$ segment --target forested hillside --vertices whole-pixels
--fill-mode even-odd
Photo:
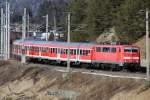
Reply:
[[[115,33],[121,41],[122,40],[130,42],[133,42],[143,35],[145,34],[145,10],[146,8],[150,8],[150,0],[70,0],[69,4],[69,8],[71,12],[73,12],[72,16],[72,20],[73,28],[77,30],[73,31],[72,36],[74,36],[75,37],[71,39],[74,41],[80,41],[84,39],[87,40],[94,39],[98,36],[104,32],[109,30],[111,28],[115,29]]]
[[[53,25],[54,15],[56,16],[57,25],[62,27],[66,27],[66,17],[67,17],[65,12],[70,11],[71,13],[71,40],[74,41],[94,41],[99,35],[108,31],[111,29],[113,29],[118,39],[129,42],[133,42],[137,40],[137,39],[145,34],[145,10],[146,8],[150,8],[150,0],[7,0],[10,2],[11,8],[11,21],[12,23],[17,22],[21,22],[22,20],[23,8],[27,8],[27,11],[30,15],[30,21],[33,23],[37,23],[41,24],[44,23],[44,18],[42,17],[49,13],[49,23],[51,27]],[[4,1],[6,0],[0,0],[0,4],[1,8],[3,6],[5,2]]]

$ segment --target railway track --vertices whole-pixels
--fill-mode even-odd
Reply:
[[[99,76],[109,77],[114,78],[121,78],[132,79],[141,80],[145,80],[146,78],[146,74],[143,72],[136,72],[120,71],[110,71],[95,69],[91,69],[81,68],[71,67],[71,72],[73,73],[77,72],[76,73],[78,72],[84,74]],[[23,65],[24,67],[33,67],[48,68],[50,70],[58,71],[59,72],[66,73],[66,68],[65,66],[55,65],[50,65],[46,63],[43,63],[45,64],[39,62],[33,63],[34,62],[30,62],[28,63]],[[14,60],[12,61],[16,64],[22,65],[20,62],[19,63]]]

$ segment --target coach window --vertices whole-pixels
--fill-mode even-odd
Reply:
[[[116,48],[111,48],[111,52],[114,53],[116,52]]]
[[[34,51],[34,47],[32,47],[32,51]]]
[[[83,50],[83,55],[87,55],[88,51],[87,50]]]
[[[54,53],[54,49],[53,47],[51,53]]]
[[[47,52],[48,48],[44,47],[42,48],[42,52]]]
[[[27,46],[25,46],[25,50],[27,51]]]
[[[50,49],[48,47],[47,50],[48,54],[50,51]],[[38,46],[38,48],[39,48],[39,47]]]
[[[64,54],[64,50],[63,49],[59,49],[62,51],[59,53]]]
[[[32,50],[32,46],[30,46],[29,50],[31,51]]]
[[[36,47],[35,46],[34,51],[38,52],[38,47]]]
[[[37,51],[37,47],[34,47],[34,51]]]
[[[84,55],[87,55],[87,50],[84,50]]]
[[[65,54],[68,54],[68,49],[65,49]]]
[[[31,47],[33,48],[33,51],[35,51],[35,47]]]
[[[96,52],[101,52],[101,47],[97,47],[96,50]]]
[[[70,49],[70,54],[73,54],[73,49]]]
[[[90,52],[90,50],[85,50],[85,55],[88,56]]]
[[[41,47],[37,47],[36,51],[37,50],[38,53],[40,48]],[[48,51],[48,48],[47,49]]]
[[[51,48],[51,53],[54,53],[54,48]]]
[[[83,55],[83,50],[80,50],[80,55]]]
[[[57,48],[54,48],[54,52],[53,53],[57,54]]]
[[[74,55],[76,55],[76,50],[74,48]]]
[[[60,54],[64,53],[63,52],[63,49],[60,49]]]
[[[82,50],[81,53],[81,55],[84,55],[84,50]]]
[[[33,51],[33,47],[31,45],[30,50]]]
[[[63,54],[66,54],[66,49],[63,49]]]
[[[54,53],[54,48],[51,48],[51,53]]]
[[[53,48],[50,48],[50,53],[53,53]]]
[[[87,55],[88,54],[88,50],[85,50],[84,55]]]
[[[65,54],[65,49],[61,49],[61,54]]]
[[[90,55],[90,50],[87,50],[87,55]]]
[[[103,47],[103,52],[110,52],[110,48],[108,47]]]
[[[18,44],[18,50],[20,50],[20,46]]]
[[[66,49],[63,49],[63,54],[66,54]]]
[[[61,49],[59,48],[57,48],[57,53],[60,54],[61,53]]]
[[[31,50],[34,51],[34,47],[31,47]]]
[[[20,48],[19,44],[17,47],[18,51]]]

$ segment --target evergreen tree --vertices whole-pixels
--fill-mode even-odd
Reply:
[[[125,0],[118,11],[117,15],[116,26],[115,24],[117,34],[120,39],[123,40],[130,42],[132,42],[137,39],[145,33],[145,23],[144,18],[145,20],[145,14],[143,13],[142,15],[140,12],[141,10],[145,10],[146,6],[150,5],[149,4],[149,2],[145,2],[148,0],[143,1],[141,0]]]
[[[70,3],[69,7],[69,11],[72,12],[72,20],[71,20],[74,25],[77,26],[79,26],[77,25],[83,23],[84,18],[85,20],[86,13],[85,12],[86,4],[85,0],[71,0]]]
[[[86,10],[87,16],[86,21],[88,26],[87,27],[87,33],[88,31],[90,35],[93,36],[97,36],[99,35],[109,28],[113,27],[112,26],[113,14],[113,6],[111,0],[88,0],[88,5]]]
[[[71,41],[77,41],[75,42],[82,41],[87,41],[85,40],[89,37],[88,36],[85,32],[86,31],[83,31],[85,26],[84,21],[86,17],[85,8],[86,10],[86,0],[70,0],[69,5],[69,10],[71,13],[71,27],[72,31],[71,34]]]

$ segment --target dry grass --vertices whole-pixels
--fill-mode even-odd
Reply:
[[[77,100],[108,100],[113,96],[118,93],[122,91],[130,91],[136,88],[141,85],[142,82],[140,81],[131,80],[127,79],[112,78],[95,76],[82,74],[80,73],[73,73],[70,78],[70,80],[65,80],[63,77],[62,73],[54,72],[56,71],[49,70],[46,68],[32,67],[20,66],[11,64],[5,65],[1,67],[0,68],[0,74],[1,72],[0,79],[0,97],[5,97],[9,95],[14,100],[18,99],[21,96],[29,99],[24,99],[25,100],[62,100],[65,98],[59,97],[52,97],[48,95],[47,96],[47,91],[50,90],[70,90],[81,94],[79,95],[81,96],[77,97]],[[9,89],[8,91],[8,87],[9,85]],[[33,98],[31,99],[28,98]]]

